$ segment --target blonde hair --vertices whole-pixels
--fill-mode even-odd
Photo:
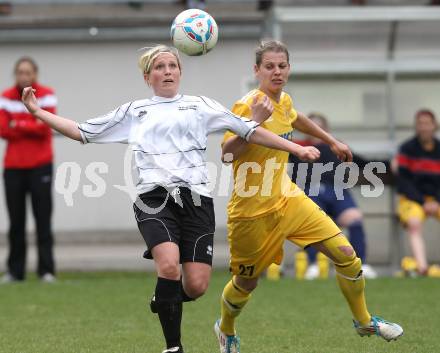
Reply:
[[[289,63],[289,52],[285,44],[279,41],[275,40],[264,40],[259,43],[259,44],[255,51],[255,62],[258,67],[261,65],[262,61],[263,54],[267,52],[280,52],[285,53],[285,54],[287,58],[287,62]]]
[[[181,63],[179,55],[177,49],[164,45],[157,45],[150,48],[142,54],[138,61],[138,65],[143,74],[150,74],[154,61],[160,54],[165,53],[169,53],[175,56],[180,70],[181,72]]]

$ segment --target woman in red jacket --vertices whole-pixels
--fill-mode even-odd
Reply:
[[[0,98],[0,137],[7,141],[7,146],[4,158],[4,180],[7,206],[10,224],[8,236],[9,244],[9,255],[7,263],[7,272],[3,277],[2,282],[20,281],[25,279],[26,247],[25,227],[26,229],[26,195],[31,194],[32,207],[36,225],[38,254],[38,274],[41,280],[48,282],[54,282],[53,237],[51,227],[52,199],[51,193],[53,156],[52,147],[52,133],[50,128],[33,117],[21,102],[21,93],[24,87],[31,85],[35,90],[39,105],[45,110],[55,113],[57,100],[52,89],[41,85],[37,83],[38,68],[34,60],[28,57],[22,57],[16,63],[14,69],[15,85],[3,92]]]

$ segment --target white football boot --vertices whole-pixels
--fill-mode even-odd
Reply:
[[[214,330],[218,340],[220,348],[220,353],[240,353],[240,338],[236,335],[227,335],[222,332],[220,328],[220,319],[218,319],[215,324],[214,326]]]
[[[381,318],[376,316],[371,316],[370,326],[361,326],[359,322],[353,321],[355,328],[357,332],[361,337],[366,336],[376,335],[381,337],[387,341],[396,340],[403,335],[403,330],[401,326],[395,323],[388,322]]]

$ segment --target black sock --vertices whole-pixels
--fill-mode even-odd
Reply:
[[[184,289],[182,280],[181,278],[180,286],[181,296],[182,302],[186,302],[195,301],[196,299],[191,297],[187,295]],[[153,295],[153,296],[150,300],[149,304],[151,312],[155,314],[157,314],[157,307],[155,297],[155,295]]]
[[[181,285],[179,280],[171,280],[159,277],[157,281],[155,296],[157,311],[161,324],[166,343],[168,348],[176,347],[177,346],[181,347],[181,331],[182,309],[182,300],[180,290]]]
[[[180,290],[181,294],[182,302],[186,302],[195,301],[195,298],[193,298],[187,295],[184,289],[182,280],[181,278],[180,285]]]

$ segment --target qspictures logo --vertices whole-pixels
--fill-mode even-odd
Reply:
[[[356,163],[299,163],[295,164],[289,163],[282,165],[273,158],[266,160],[264,166],[254,162],[243,162],[237,169],[234,183],[233,172],[230,164],[218,164],[207,161],[205,166],[209,179],[205,186],[212,196],[227,197],[234,191],[238,197],[249,198],[258,195],[264,197],[272,197],[274,190],[281,190],[282,195],[288,197],[295,197],[300,193],[299,189],[304,189],[306,176],[310,175],[308,196],[317,196],[322,185],[322,178],[325,173],[330,172],[334,173],[334,179],[332,184],[333,190],[338,200],[344,200],[344,190],[353,188],[358,182],[361,175],[368,184],[359,186],[362,196],[367,198],[380,197],[384,191],[384,185],[379,175],[387,172],[385,163],[379,162],[370,162],[361,169]],[[67,206],[73,207],[75,197],[79,192],[86,197],[95,198],[103,197],[108,190],[109,185],[106,179],[110,172],[109,165],[103,162],[91,162],[84,168],[76,162],[64,162],[56,170],[55,191],[62,195]],[[123,166],[123,184],[113,184],[109,186],[124,193],[145,212],[154,214],[160,211],[138,203],[142,203],[138,197],[138,187],[141,183],[138,179],[138,172],[133,160],[133,151],[127,147],[124,157]],[[184,180],[176,186],[170,187],[163,185],[168,191],[168,196],[179,202],[178,187],[185,186]],[[295,166],[297,167],[297,179],[294,180],[299,188],[292,188],[292,182],[290,177]],[[193,191],[193,201],[196,206],[201,206],[200,195]],[[232,155],[226,153],[224,161],[232,161]],[[281,187],[277,188],[275,183],[282,183]],[[252,183],[256,179],[261,181],[258,183]]]

